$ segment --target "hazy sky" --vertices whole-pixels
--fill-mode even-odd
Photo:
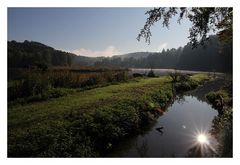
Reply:
[[[147,17],[144,13],[150,8],[8,8],[8,40],[12,40],[21,41],[28,40],[40,42],[58,49],[71,52],[82,55],[89,56],[108,56],[140,51],[160,51],[164,48],[176,48],[180,46],[184,46],[188,41],[188,30],[191,24],[187,21],[182,21],[181,26],[177,22],[177,18],[175,18],[171,21],[170,28],[171,29],[163,28],[159,21],[152,29],[152,33],[151,44],[149,45],[142,39],[140,43],[136,39],[137,36],[144,24]]]

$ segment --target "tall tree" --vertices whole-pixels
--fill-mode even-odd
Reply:
[[[173,17],[178,15],[178,22],[180,25],[181,20],[185,18],[192,22],[192,26],[189,31],[189,37],[192,47],[197,47],[197,45],[202,44],[207,40],[209,35],[211,31],[216,32],[220,40],[223,44],[232,42],[232,35],[233,13],[233,9],[225,7],[223,8],[199,8],[195,7],[189,8],[183,7],[179,8],[175,7],[161,7],[155,8],[150,10],[145,13],[148,17],[146,22],[144,26],[140,31],[137,38],[138,42],[143,37],[147,43],[150,43],[150,37],[152,36],[151,31],[151,26],[153,26],[155,22],[162,20],[163,27],[169,28],[169,22]]]

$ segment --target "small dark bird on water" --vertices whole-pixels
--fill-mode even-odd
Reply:
[[[163,134],[163,130],[161,130],[165,127],[161,126],[163,127],[159,127],[155,129],[161,133],[161,136]]]
[[[159,127],[155,129],[159,131],[161,130],[165,127]]]

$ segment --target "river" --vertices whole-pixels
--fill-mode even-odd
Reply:
[[[167,109],[165,114],[159,117],[155,123],[151,127],[144,131],[140,134],[127,139],[119,144],[113,151],[112,153],[107,156],[112,157],[192,157],[190,156],[196,157],[200,156],[207,157],[211,157],[217,154],[216,149],[218,144],[216,140],[209,132],[212,126],[212,122],[214,118],[218,114],[217,110],[213,109],[210,105],[205,98],[205,94],[212,90],[216,90],[221,86],[221,81],[218,80],[213,82],[209,82],[195,90],[187,92],[182,95],[177,97],[174,101]]]

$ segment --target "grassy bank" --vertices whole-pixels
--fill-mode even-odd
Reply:
[[[219,144],[217,149],[218,153],[217,157],[218,156],[223,157],[232,157],[233,155],[233,123],[232,118],[233,118],[232,97],[232,80],[228,80],[224,86],[219,90],[214,92],[211,92],[206,95],[206,97],[212,105],[218,111],[218,115],[214,118],[212,127],[211,131],[212,135],[216,138]]]
[[[170,77],[164,76],[156,78],[139,78],[130,80],[127,82],[78,92],[74,92],[62,97],[52,99],[48,101],[31,103],[24,105],[15,105],[8,108],[8,156],[14,157],[86,157],[103,156],[105,152],[109,150],[122,138],[130,135],[157,118],[160,109],[163,109],[174,96]],[[207,75],[200,74],[191,76],[189,80],[185,80],[184,83],[188,81],[194,82],[196,87],[209,78]]]

